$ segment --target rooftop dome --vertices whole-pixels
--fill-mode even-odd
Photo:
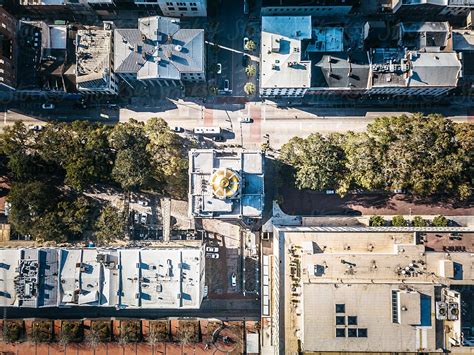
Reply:
[[[220,199],[232,198],[237,194],[240,188],[240,184],[241,178],[238,173],[237,173],[231,169],[225,168],[221,168],[215,171],[214,171],[210,178],[209,182],[212,188],[214,196]]]

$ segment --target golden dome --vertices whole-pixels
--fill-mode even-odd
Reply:
[[[236,172],[231,169],[222,168],[215,171],[211,176],[209,182],[212,188],[213,194],[218,198],[223,199],[230,198],[234,196],[238,193],[240,185],[240,176]]]

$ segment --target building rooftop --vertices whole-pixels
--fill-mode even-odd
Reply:
[[[312,70],[312,79],[311,88],[317,88],[346,89],[367,89],[370,71],[368,53],[361,51],[348,53],[347,52],[320,54],[322,53],[310,53],[309,56],[313,65]]]
[[[91,29],[81,30],[77,31],[76,46],[76,59],[77,57],[76,80],[77,86],[79,90],[88,90],[107,89],[110,87],[111,75],[110,58],[112,41],[112,30],[106,30],[89,28]]]
[[[180,248],[173,247],[156,249],[63,249],[0,249],[0,272],[3,276],[0,282],[0,306],[32,307],[81,306],[95,306],[125,308],[164,308],[168,309],[191,308],[199,308],[203,297],[204,263],[203,248]]]
[[[453,50],[456,51],[474,51],[474,31],[470,30],[454,30],[452,31],[453,39]]]
[[[261,218],[264,204],[264,158],[262,152],[255,152],[239,150],[226,151],[225,150],[192,150],[189,155],[190,162],[189,179],[190,186],[189,205],[189,214],[193,216],[224,218],[240,218],[244,217]]]
[[[440,51],[442,48],[447,46],[450,33],[450,27],[448,22],[414,22],[410,23],[400,23],[401,39],[401,45],[410,49],[420,50],[423,49]]]
[[[303,53],[302,41],[311,39],[312,35],[311,22],[311,16],[262,16],[262,22],[261,45],[261,75],[260,86],[266,88],[300,88],[305,87],[309,88],[311,84],[311,62],[302,59],[302,51]]]
[[[205,71],[204,38],[204,29],[181,29],[179,19],[157,16],[139,19],[139,29],[116,29],[114,45],[114,70],[118,73],[135,73],[139,79],[166,79],[181,80],[181,73],[200,73]]]
[[[411,87],[435,86],[444,87],[455,87],[458,81],[462,66],[457,54],[453,52],[447,53],[415,53],[411,52],[411,63],[412,71],[410,77],[408,78],[407,85]]]
[[[474,256],[468,247],[474,241],[474,234],[470,232],[418,232],[398,230],[376,231],[342,228],[338,229],[311,227],[275,227],[285,256],[281,263],[284,273],[282,306],[285,311],[285,342],[290,343],[295,339],[301,339],[303,351],[394,352],[439,351],[445,346],[443,329],[448,329],[446,337],[451,345],[461,345],[461,323],[457,311],[448,319],[438,311],[440,301],[460,311],[461,303],[459,293],[450,290],[451,286],[472,285],[474,281]],[[450,244],[450,250],[441,247]]]

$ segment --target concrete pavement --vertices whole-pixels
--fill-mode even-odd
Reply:
[[[224,144],[240,144],[243,140],[243,144],[247,149],[258,148],[266,141],[265,135],[269,135],[270,145],[276,150],[294,136],[304,137],[314,132],[325,134],[333,132],[358,131],[364,131],[369,123],[379,116],[408,114],[412,112],[384,110],[374,111],[357,108],[342,108],[333,109],[308,107],[304,108],[296,107],[281,108],[271,101],[259,102],[252,102],[244,104],[223,104],[213,105],[181,100],[172,100],[175,108],[161,112],[152,108],[139,108],[129,107],[120,110],[120,121],[124,122],[132,118],[142,121],[147,120],[151,117],[160,117],[164,119],[172,126],[178,126],[191,130],[198,126],[218,126],[231,132],[231,137]],[[467,115],[466,109],[455,112],[451,109],[445,108],[432,108],[432,112],[438,112],[457,122],[463,122],[474,121],[472,117]],[[239,124],[239,118],[251,117],[254,123],[246,124]]]

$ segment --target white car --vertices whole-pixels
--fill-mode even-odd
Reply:
[[[335,190],[326,190],[326,194],[331,195],[335,194]]]
[[[49,110],[51,110],[55,108],[55,105],[51,103],[46,103],[41,105],[42,109]]]
[[[30,125],[29,128],[30,130],[35,131],[41,131],[44,127],[40,125]]]
[[[239,117],[238,121],[241,123],[251,123],[253,122],[252,118],[248,117]]]
[[[219,259],[219,254],[213,253],[206,253],[206,258],[215,259]]]
[[[214,253],[218,253],[219,252],[219,248],[218,247],[214,247],[208,246],[205,248],[206,252]]]
[[[232,287],[236,287],[237,285],[237,280],[236,275],[234,272],[231,277],[231,279]]]
[[[221,63],[217,63],[217,69],[216,73],[219,74],[223,73],[222,72],[222,65]]]
[[[138,200],[138,201],[137,203],[142,206],[148,206],[148,202],[143,200]]]
[[[142,224],[146,224],[148,219],[148,215],[146,214],[142,214],[140,220],[140,221]]]

